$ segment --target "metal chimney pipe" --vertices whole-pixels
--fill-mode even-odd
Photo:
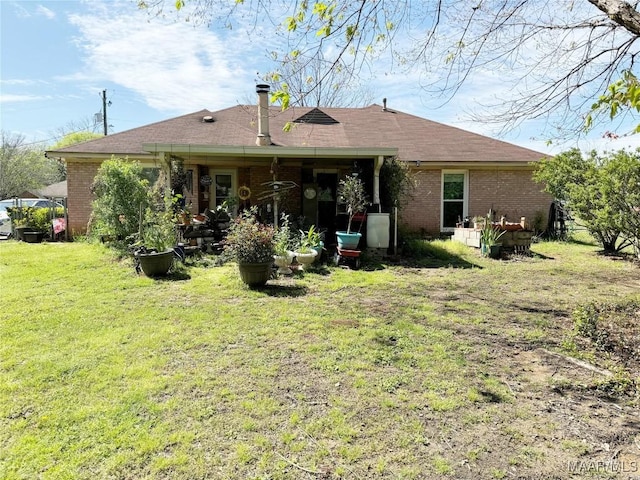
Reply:
[[[256,91],[258,95],[258,132],[256,141],[256,145],[263,146],[271,145],[271,140],[269,132],[269,102],[268,95],[270,90],[270,86],[266,84],[258,84],[256,87]]]

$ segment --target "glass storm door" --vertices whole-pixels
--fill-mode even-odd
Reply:
[[[220,206],[227,198],[235,196],[235,175],[231,172],[214,172],[212,186],[214,203],[213,208]]]
[[[466,215],[467,209],[467,176],[465,171],[457,171],[455,172],[443,172],[442,181],[442,229],[447,230],[455,228],[457,222],[462,220]]]

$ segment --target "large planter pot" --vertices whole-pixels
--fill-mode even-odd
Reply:
[[[270,278],[271,274],[272,261],[260,263],[248,263],[238,262],[238,266],[241,279],[245,284],[252,288],[264,286]]]
[[[482,256],[487,257],[494,259],[499,259],[500,257],[502,244],[487,245],[483,243],[481,245],[481,252]]]
[[[299,264],[301,269],[304,270],[305,266],[311,265],[314,261],[318,253],[314,250],[310,251],[312,252],[307,252],[303,253],[299,252],[295,252],[296,259]]]
[[[324,247],[324,242],[322,241],[320,241],[319,245],[312,247],[317,254],[314,260],[315,261],[319,260],[321,258]]]
[[[24,232],[31,231],[33,231],[32,227],[23,226],[21,227],[15,227],[13,231],[15,236],[16,240],[24,241]]]
[[[41,243],[43,240],[46,232],[30,230],[26,230],[22,232],[22,238],[25,242],[30,243]]]
[[[337,231],[336,233],[338,248],[342,249],[351,250],[357,250],[362,234],[358,232],[354,233],[349,233],[342,231]]]
[[[495,244],[489,246],[489,257],[493,259],[499,259],[501,254],[501,252],[502,244]]]
[[[292,252],[288,252],[284,255],[274,255],[274,263],[278,268],[277,273],[279,274],[288,275],[293,273],[289,267],[293,261],[294,253]]]
[[[174,258],[174,253],[172,248],[163,252],[157,253],[152,253],[136,254],[140,264],[140,267],[146,276],[151,277],[162,276],[167,275],[173,264]]]

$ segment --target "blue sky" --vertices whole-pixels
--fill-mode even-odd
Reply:
[[[261,81],[259,76],[275,68],[268,57],[271,46],[254,40],[240,27],[232,30],[209,28],[175,20],[172,16],[151,19],[130,0],[22,1],[0,0],[0,128],[6,132],[23,134],[27,142],[45,141],[51,143],[57,129],[92,118],[102,110],[102,91],[106,90],[111,104],[106,111],[111,133],[118,132],[205,108],[213,111],[255,101],[255,84]],[[468,106],[481,101],[476,92],[495,92],[496,86],[490,78],[475,78],[444,108],[435,108],[441,101],[430,102],[420,90],[416,78],[406,74],[394,74],[381,67],[377,77],[375,64],[368,88],[377,104],[387,97],[389,107],[486,135],[496,136],[496,127],[469,121],[465,114]],[[530,121],[501,139],[547,153],[553,153],[560,147],[547,145],[538,122]],[[582,148],[621,148],[631,142],[604,140],[596,132],[592,140],[580,143]]]

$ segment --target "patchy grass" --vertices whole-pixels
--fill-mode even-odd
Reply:
[[[614,407],[594,390],[556,388],[608,381],[562,360],[576,340],[571,312],[590,301],[622,301],[639,290],[640,272],[636,265],[599,256],[594,246],[551,242],[534,245],[534,255],[501,262],[482,258],[475,251],[451,242],[434,242],[414,266],[380,265],[374,271],[333,268],[273,281],[263,290],[249,290],[241,284],[234,265],[205,268],[206,263],[184,269],[169,280],[152,280],[135,274],[129,261],[118,261],[102,246],[85,244],[26,244],[10,241],[0,244],[0,478],[274,478],[509,478],[536,475],[572,478],[578,460],[599,460],[605,443],[627,460],[639,452],[633,441],[638,420],[634,398],[620,395]],[[580,355],[603,369],[612,367],[613,358],[603,358],[595,347],[581,343]],[[638,371],[624,370],[633,379]]]

